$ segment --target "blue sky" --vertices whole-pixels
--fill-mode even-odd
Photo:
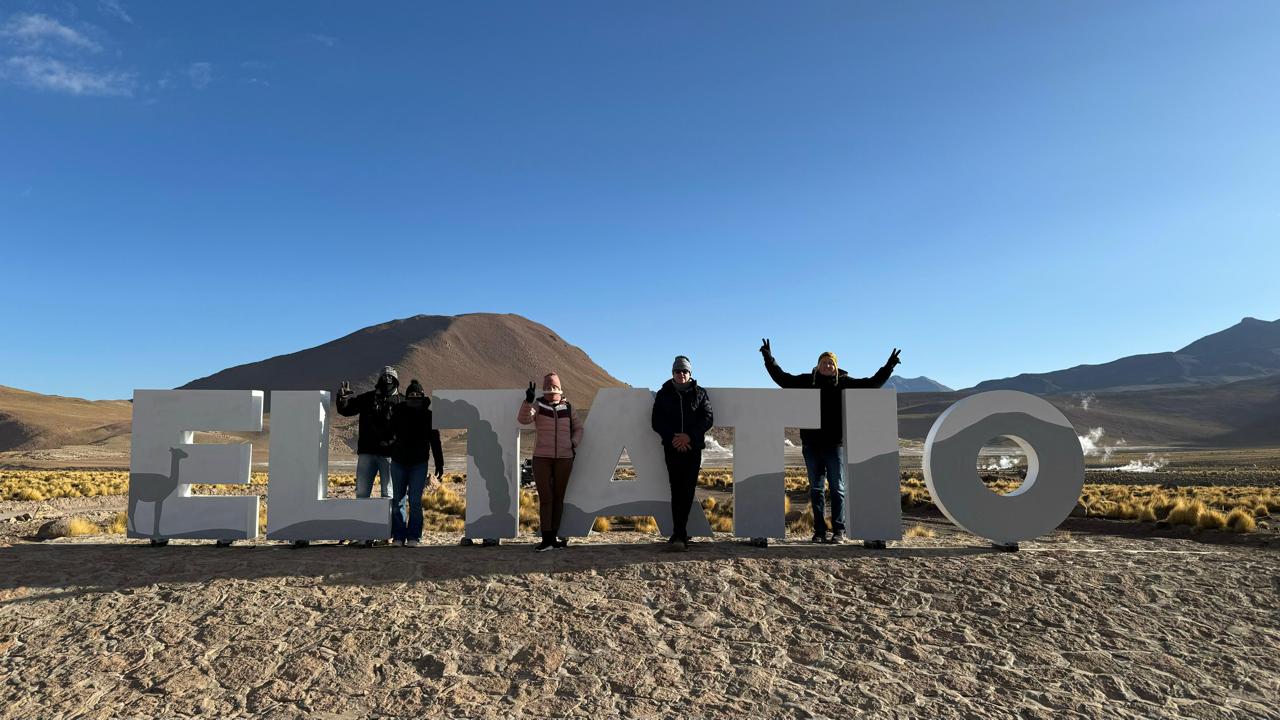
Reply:
[[[689,354],[704,385],[767,386],[756,347],[768,335],[784,368],[806,370],[820,351],[832,348],[854,374],[871,374],[895,346],[903,348],[901,372],[964,387],[985,379],[1176,348],[1246,317],[1280,318],[1280,3],[1096,2],[514,3],[52,2],[0,1],[0,385],[93,398],[128,397],[134,387],[172,387],[222,368],[316,345],[368,325],[418,313],[515,312],[548,325],[627,383],[657,387],[676,352]]]

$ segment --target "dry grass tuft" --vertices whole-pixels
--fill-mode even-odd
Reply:
[[[1197,524],[1198,527],[1204,529],[1222,529],[1226,527],[1227,523],[1227,515],[1220,511],[1216,510],[1206,510],[1200,514]]]
[[[1256,522],[1252,514],[1241,508],[1235,508],[1226,516],[1226,523],[1231,531],[1239,533],[1249,533],[1256,531]]]
[[[97,524],[83,517],[73,517],[67,522],[66,531],[66,536],[72,537],[79,536],[95,535],[102,532],[102,528]]]
[[[647,516],[636,516],[630,518],[632,526],[636,532],[647,533],[657,533],[659,529],[658,523],[654,518]]]
[[[608,517],[601,516],[596,518],[591,529],[595,532],[609,532],[612,528],[611,522]]]
[[[916,524],[907,530],[904,534],[904,538],[932,538],[936,537],[936,531],[921,524]]]
[[[104,525],[104,531],[109,534],[125,534],[127,531],[127,513],[117,513]]]
[[[1169,524],[1194,526],[1198,525],[1200,517],[1207,509],[1203,502],[1199,500],[1184,500],[1178,502],[1169,512],[1165,519]]]

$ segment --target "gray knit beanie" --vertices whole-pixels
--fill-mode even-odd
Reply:
[[[687,356],[680,355],[675,357],[672,367],[672,372],[679,370],[683,370],[692,373],[691,362]]]

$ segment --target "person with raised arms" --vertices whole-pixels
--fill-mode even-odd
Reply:
[[[814,530],[811,542],[840,544],[845,541],[844,488],[844,423],[842,393],[844,389],[882,387],[900,362],[899,349],[894,348],[885,365],[869,378],[854,378],[839,368],[836,354],[829,351],[822,353],[810,374],[789,374],[782,370],[773,357],[769,339],[762,339],[761,352],[767,372],[778,386],[784,388],[816,388],[820,390],[820,428],[801,429],[802,448],[809,481]],[[831,537],[826,536],[824,482],[830,488],[831,504]],[[885,543],[879,540],[867,540],[863,546],[883,550]]]
[[[706,434],[714,426],[714,415],[708,394],[691,376],[691,363],[688,357],[681,355],[673,359],[672,378],[666,381],[655,395],[650,424],[661,440],[671,489],[671,507],[673,523],[673,532],[668,542],[674,549],[688,551],[690,539],[687,530],[687,521],[693,505]]]
[[[418,379],[412,379],[406,391],[404,400],[392,408],[391,425],[394,435],[391,470],[393,488],[392,511],[393,541],[400,546],[417,547],[421,541],[423,526],[422,498],[427,481],[428,462],[434,454],[436,482],[443,477],[443,456],[439,430],[433,429],[430,401]]]
[[[564,500],[577,448],[581,441],[583,428],[572,405],[565,400],[558,373],[550,372],[543,377],[542,397],[535,399],[535,385],[531,380],[517,415],[517,423],[524,425],[533,424],[535,429],[535,449],[533,455],[533,473],[539,501],[539,528],[543,539],[534,549],[539,552],[567,547],[567,539],[557,536],[563,512]]]

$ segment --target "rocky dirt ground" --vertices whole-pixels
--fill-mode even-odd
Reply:
[[[940,519],[923,519],[938,536],[902,541],[886,551],[785,542],[761,550],[722,538],[679,554],[638,533],[606,533],[562,551],[534,554],[526,541],[489,549],[452,547],[453,536],[437,535],[423,548],[316,546],[297,550],[267,542],[223,548],[183,541],[155,549],[144,543],[77,539],[35,543],[11,537],[0,551],[0,718],[61,717],[596,717],[1127,717],[1280,718],[1280,545],[1273,536],[1111,534],[1106,522],[1079,520],[1015,553],[996,552]]]

